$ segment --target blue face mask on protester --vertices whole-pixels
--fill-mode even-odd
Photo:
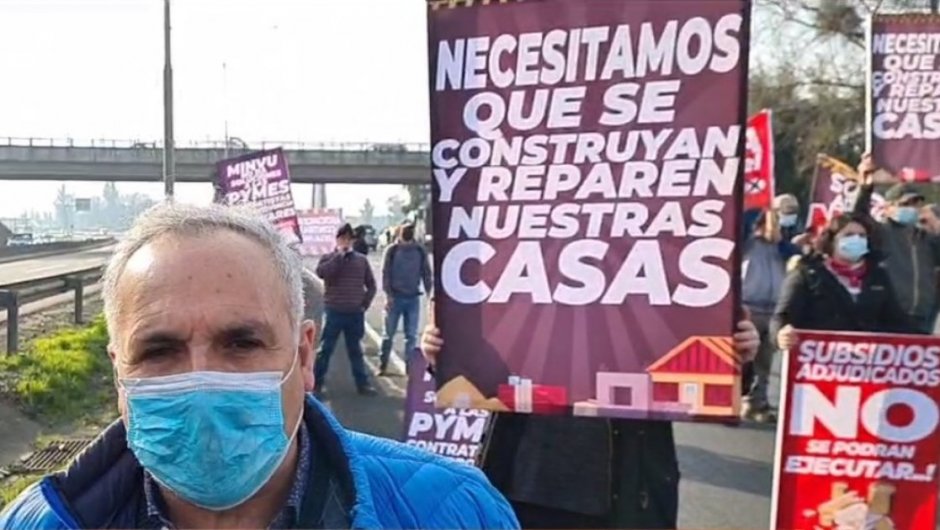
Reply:
[[[917,208],[910,206],[900,206],[895,209],[894,219],[897,223],[908,226],[914,225],[918,219],[918,212]]]
[[[786,228],[790,228],[795,226],[797,222],[797,214],[783,214],[779,216],[779,223],[781,227]]]
[[[863,258],[869,251],[867,238],[864,236],[853,234],[841,237],[838,242],[837,247],[837,251],[840,256],[851,262],[857,262]]]
[[[139,461],[158,483],[188,502],[209,510],[222,511],[241,504],[253,496],[267,483],[284,460],[301,421],[302,414],[288,439],[282,409],[282,387],[297,365],[297,354],[287,375],[277,372],[238,373],[194,372],[168,376],[121,380],[128,406],[128,444]]]

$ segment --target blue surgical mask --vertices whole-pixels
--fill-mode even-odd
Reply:
[[[141,464],[159,484],[192,504],[214,511],[222,511],[239,505],[252,497],[268,482],[285,458],[301,420],[294,427],[290,439],[286,433],[282,408],[282,386],[296,366],[296,357],[286,377],[279,372],[235,373],[211,372],[193,372],[175,375],[140,379],[122,379],[121,385],[126,395],[128,410],[128,444]]]
[[[797,214],[783,214],[779,216],[779,223],[781,227],[787,228],[794,227],[797,222]]]
[[[900,206],[895,209],[894,215],[894,219],[897,223],[908,226],[914,225],[918,219],[918,212],[917,208],[909,206]]]
[[[839,239],[837,245],[837,254],[850,262],[857,262],[863,258],[869,251],[867,238],[860,235],[855,234],[843,236]]]

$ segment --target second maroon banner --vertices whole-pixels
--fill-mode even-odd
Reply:
[[[868,103],[869,107],[869,135],[872,153],[877,164],[902,180],[919,182],[940,180],[940,15],[907,14],[903,15],[877,15],[871,20],[869,40],[870,67]]]
[[[429,37],[435,258],[437,275],[436,319],[446,341],[437,366],[438,406],[618,417],[736,417],[739,404],[739,373],[730,337],[734,325],[739,273],[735,238],[741,208],[749,12],[746,0],[620,1],[532,0],[512,3],[436,9],[429,6]]]

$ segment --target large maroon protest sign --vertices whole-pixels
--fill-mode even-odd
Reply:
[[[249,205],[255,207],[261,215],[274,224],[284,236],[293,242],[300,242],[300,233],[299,224],[291,191],[288,164],[282,148],[253,152],[238,157],[220,161],[217,165],[217,200],[228,205]]]
[[[869,118],[871,149],[876,162],[899,178],[910,181],[940,180],[940,16],[914,15],[879,15],[872,19],[869,42],[871,70],[869,78]]]
[[[742,0],[593,0],[541,0],[451,8],[429,8],[429,39],[437,320],[445,341],[438,368],[438,405],[529,412],[625,417],[725,417],[737,415],[740,377],[731,343],[739,272],[735,241],[742,197],[749,2]]]

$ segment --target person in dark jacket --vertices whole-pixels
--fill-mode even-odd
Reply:
[[[775,412],[768,399],[768,392],[775,347],[768,335],[770,318],[772,317],[784,279],[787,255],[779,250],[782,237],[780,222],[781,218],[776,210],[766,210],[758,217],[752,236],[744,243],[742,269],[743,273],[741,290],[743,303],[750,311],[751,318],[760,336],[761,344],[755,359],[751,364],[753,376],[749,383],[742,410],[743,418],[761,422],[773,422],[776,418]]]
[[[403,319],[403,329],[405,337],[405,353],[410,356],[416,350],[421,291],[422,285],[425,293],[430,293],[433,285],[430,263],[425,248],[414,240],[415,227],[409,224],[401,227],[399,231],[399,239],[386,250],[382,269],[383,287],[386,297],[386,317],[380,357],[380,374],[386,374],[391,353],[393,339],[398,327],[399,321]]]
[[[871,237],[877,241],[884,258],[887,272],[891,279],[900,307],[917,325],[917,332],[923,334],[933,334],[936,317],[938,284],[935,271],[940,265],[940,238],[918,227],[919,210],[925,203],[924,196],[913,183],[898,183],[885,192],[885,221],[876,225]],[[869,215],[877,168],[867,155],[859,166],[859,173],[863,181],[854,210],[859,215]]]
[[[325,321],[315,366],[316,391],[321,397],[325,395],[325,384],[331,356],[341,333],[344,337],[352,371],[359,393],[363,395],[375,395],[376,391],[370,382],[369,373],[365,364],[361,341],[365,333],[364,315],[374,299],[377,289],[371,267],[366,256],[353,250],[354,231],[348,223],[338,228],[335,251],[321,257],[315,273],[325,282]]]
[[[352,249],[357,252],[363,255],[368,255],[370,251],[370,246],[366,238],[366,228],[363,224],[355,228],[354,233],[354,238],[352,244]]]
[[[918,329],[898,304],[889,274],[880,263],[880,255],[868,246],[873,225],[867,215],[847,214],[835,217],[816,240],[817,253],[803,259],[796,269],[790,272],[784,284],[770,327],[770,333],[781,349],[788,349],[796,343],[796,329],[867,332],[912,333]]]
[[[677,527],[679,495],[679,472],[672,423],[665,421],[549,416],[514,413],[493,413],[479,458],[482,469],[490,480],[510,501],[523,528],[543,529],[564,528],[613,528],[643,530],[672,529]],[[735,349],[741,361],[751,360],[759,347],[758,331],[749,320],[740,322],[734,338]],[[422,336],[422,350],[431,366],[444,343],[439,330],[431,323]]]

